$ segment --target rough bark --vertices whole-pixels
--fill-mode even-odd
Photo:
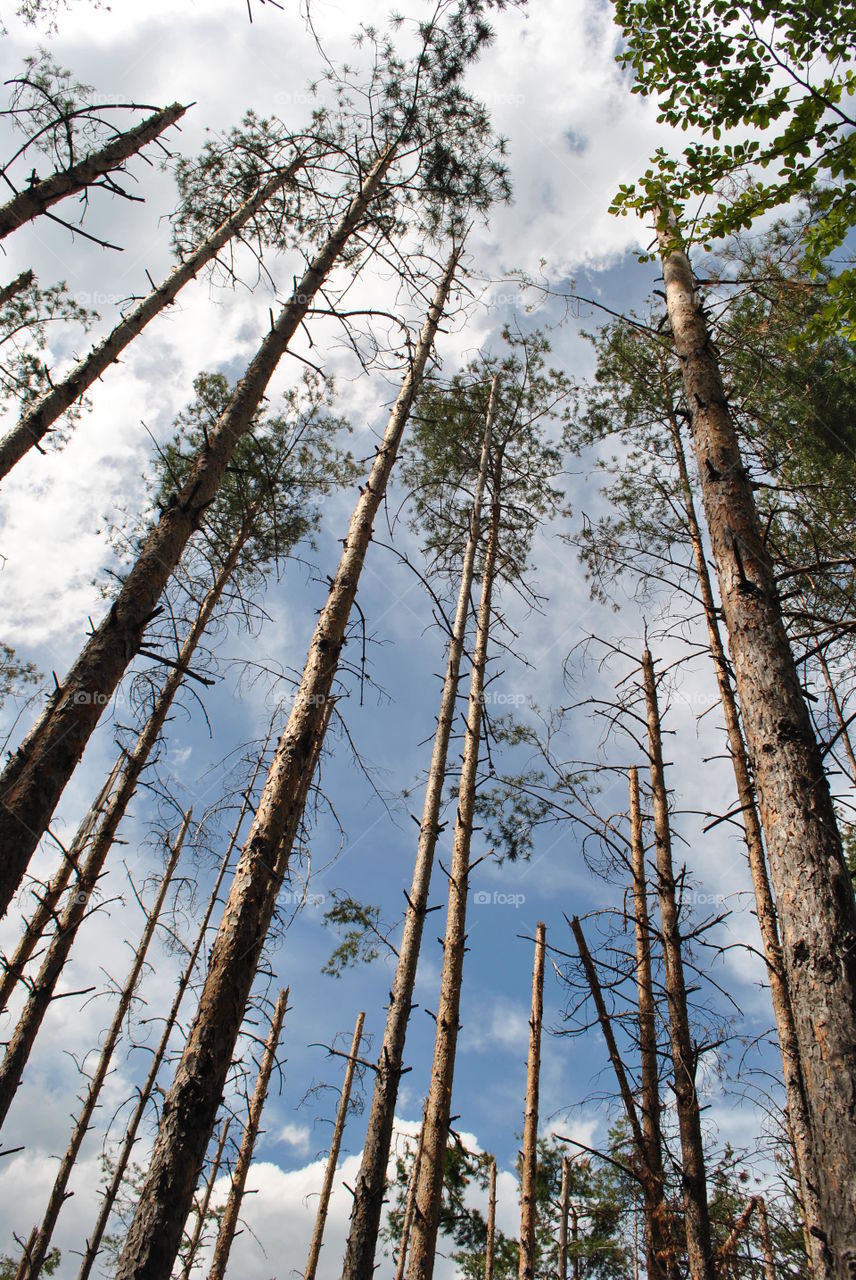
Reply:
[[[657,882],[676,1109],[678,1117],[682,1162],[681,1175],[690,1280],[715,1280],[707,1196],[706,1173],[699,1105],[695,1079],[696,1065],[689,1020],[672,855],[670,826],[654,668],[650,652],[646,649],[642,661],[646,707],[656,852]]]
[[[805,1224],[811,1274],[818,1280],[832,1280],[828,1256],[820,1234],[820,1206],[817,1192],[818,1182],[800,1054],[790,994],[784,971],[778,925],[753,781],[710,577],[677,415],[670,409],[669,422],[702,603],[738,795],[749,864],[783,1066],[783,1076],[789,1124]]]
[[[408,1188],[408,1193],[402,1225],[402,1234],[396,1262],[396,1268],[394,1280],[404,1280],[410,1237],[416,1202],[416,1194],[423,1147],[425,1108],[421,1120],[416,1150]]]
[[[314,632],[297,695],[268,775],[265,788],[242,854],[211,957],[199,1008],[166,1103],[145,1186],[117,1270],[116,1280],[168,1280],[200,1163],[210,1134],[249,993],[299,826],[331,708],[330,693],[372,531],[372,524],[383,497],[407,420],[424,372],[457,267],[460,248],[455,248],[437,289],[408,372],[397,397],[367,483],[357,503],[336,575]]]
[[[570,1197],[570,1161],[566,1155],[562,1161],[562,1175],[559,1208],[559,1224],[557,1254],[557,1280],[567,1280],[567,1252]]]
[[[106,146],[66,169],[56,171],[45,179],[36,181],[0,207],[0,240],[27,222],[43,214],[56,203],[68,196],[84,190],[105,175],[115,170],[182,117],[188,108],[177,103],[156,112],[129,130],[120,133]]]
[[[430,1088],[426,1108],[424,1145],[418,1185],[407,1280],[428,1280],[432,1279],[438,1229],[446,1148],[448,1140],[466,936],[466,914],[478,760],[480,753],[484,681],[491,621],[491,605],[499,542],[501,458],[494,477],[493,495],[472,664],[465,739],[458,794],[458,806],[454,830],[440,994],[436,1018],[436,1036]]]
[[[546,925],[539,921],[536,928],[535,955],[533,969],[529,1043],[521,1173],[521,1218],[519,1264],[519,1280],[534,1280],[536,1257],[537,1197],[537,1139],[539,1108],[539,1084],[540,1072]]]
[[[17,425],[0,439],[0,480],[30,451],[39,444],[62,414],[92,386],[153,318],[174,301],[181,289],[197,275],[277,191],[288,184],[306,162],[300,157],[289,166],[269,179],[252,198],[246,201],[139,303],[64,377],[41,396],[23,415]]]
[[[157,611],[159,598],[206,508],[216,494],[236,444],[249,429],[279,361],[350,238],[362,224],[395,154],[390,147],[379,157],[336,228],[310,264],[260,346],[214,429],[210,430],[183,486],[147,536],[140,554],[104,620],[94,632],[47,707],[0,776],[0,912],[5,911],[46,828],[62,792],[123,673],[139,649],[145,629]]]
[[[125,1133],[114,1164],[108,1185],[104,1193],[96,1222],[87,1241],[77,1280],[87,1280],[99,1251],[108,1222],[135,1144],[138,1131],[154,1089],[161,1066],[166,1056],[170,1038],[177,1021],[182,1001],[191,982],[196,965],[244,819],[251,806],[251,799],[255,783],[262,766],[262,754],[260,754],[239,811],[196,937],[180,979],[158,1043],[153,1055],[146,1078],[139,1090],[137,1103],[126,1123]]]
[[[245,532],[237,537],[215,582],[203,601],[196,619],[182,646],[176,666],[167,678],[151,714],[126,762],[121,778],[103,813],[76,879],[75,892],[69,895],[60,919],[0,1065],[0,1127],[4,1122],[34,1042],[55,992],[56,986],[81,925],[89,913],[90,900],[102,873],[120,823],[134,794],[141,774],[157,741],[175,696],[183,680],[191,659],[233,571],[247,536]]]
[[[492,382],[478,474],[471,513],[468,539],[462,560],[460,584],[426,788],[416,856],[393,984],[391,988],[383,1041],[377,1064],[372,1100],[360,1170],[357,1177],[343,1269],[343,1280],[359,1280],[372,1274],[383,1205],[398,1089],[403,1067],[403,1057],[430,888],[446,772],[449,741],[455,714],[475,560],[480,534],[481,512],[496,403],[497,378]]]
[[[724,391],[718,362],[689,262],[668,219],[660,214],[660,242],[668,312],[677,355],[681,363],[706,518],[716,569],[748,752],[753,771],[779,919],[784,970],[790,992],[808,1108],[823,1229],[838,1280],[856,1277],[856,1078],[851,1067],[856,1058],[856,908],[828,784],[785,631],[775,579]]]
[[[365,1013],[361,1011],[357,1017],[350,1054],[348,1059],[322,1187],[304,1276],[304,1280],[314,1280],[320,1256],[330,1199],[333,1187],[347,1116],[354,1073],[362,1035]]]
[[[23,975],[26,966],[51,921],[58,922],[59,904],[73,874],[79,873],[81,861],[92,833],[101,817],[122,769],[125,757],[120,754],[104,786],[82,821],[63,857],[60,867],[51,879],[36,895],[36,909],[27,921],[11,959],[2,959],[3,972],[0,978],[0,1010],[5,1009],[12,992]]]
[[[495,1158],[490,1161],[489,1184],[489,1196],[486,1229],[485,1264],[484,1280],[493,1280],[494,1276],[497,1193],[496,1187],[497,1175]]]
[[[227,1116],[223,1122],[218,1140],[207,1176],[205,1180],[201,1198],[195,1202],[195,1216],[193,1229],[189,1236],[188,1245],[183,1258],[181,1280],[191,1280],[196,1260],[200,1247],[213,1192],[220,1170],[232,1120],[232,1116]]]
[[[250,1105],[248,1116],[233,1173],[228,1198],[220,1224],[208,1280],[224,1280],[232,1243],[237,1232],[239,1216],[255,1145],[259,1131],[270,1078],[275,1063],[288,997],[288,987],[280,991],[271,1021],[270,1029]]]
[[[54,1229],[62,1207],[68,1197],[68,1184],[85,1137],[88,1131],[121,1034],[125,1019],[128,1015],[150,946],[191,818],[190,812],[185,816],[173,847],[155,901],[147,917],[143,933],[101,1049],[96,1067],[88,1083],[83,1105],[55,1180],[36,1240],[23,1256],[16,1280],[37,1280],[50,1245]]]
[[[6,286],[0,288],[0,308],[8,302],[18,294],[28,288],[33,283],[34,275],[32,269],[27,269],[22,272]]]

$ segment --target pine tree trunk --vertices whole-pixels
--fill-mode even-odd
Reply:
[[[848,782],[856,786],[856,755],[850,735],[848,723],[844,716],[843,709],[830,671],[823,652],[819,650],[818,657],[832,706],[839,729],[839,735],[847,757],[849,769]]]
[[[730,671],[722,636],[678,422],[674,409],[670,406],[669,421],[711,653],[715,671],[739,801],[756,906],[781,1054],[789,1123],[805,1224],[811,1274],[817,1280],[831,1280],[829,1262],[822,1240],[818,1235],[821,1226],[818,1184],[799,1049],[790,994],[784,972],[776,913],[769,877],[757,802]],[[666,380],[661,366],[661,379]]]
[[[193,1229],[189,1236],[188,1245],[182,1263],[181,1280],[191,1280],[197,1255],[199,1251],[211,1200],[221,1166],[232,1119],[231,1115],[227,1116],[222,1123],[220,1134],[208,1174],[205,1180],[202,1196],[195,1204],[195,1217]]]
[[[557,1280],[567,1280],[567,1253],[570,1198],[570,1161],[566,1155],[562,1161],[562,1175],[559,1208],[559,1225],[557,1255]]]
[[[114,1052],[121,1036],[124,1022],[130,1009],[146,958],[181,850],[191,817],[189,812],[184,819],[174,844],[153,906],[147,917],[145,927],[101,1050],[96,1068],[88,1084],[85,1099],[55,1181],[38,1235],[32,1247],[22,1260],[17,1280],[37,1280],[49,1248],[56,1223],[63,1205],[68,1197],[68,1183],[98,1102],[101,1090],[109,1072]]]
[[[11,960],[2,959],[3,972],[0,978],[0,1012],[5,1008],[33,953],[51,921],[58,923],[59,904],[73,874],[79,874],[81,861],[92,833],[103,812],[121,771],[125,756],[119,755],[104,786],[78,828],[57,872],[37,896],[36,909],[26,923]]]
[[[140,1089],[136,1107],[126,1123],[126,1129],[107,1188],[104,1193],[95,1226],[87,1241],[77,1280],[88,1280],[135,1144],[138,1131],[154,1089],[161,1066],[166,1056],[170,1038],[177,1021],[182,1001],[191,982],[196,965],[244,819],[250,807],[254,785],[262,766],[263,750],[257,759],[254,772],[244,796],[241,808],[224,855],[198,932],[180,979],[145,1081]]]
[[[495,1245],[497,1190],[496,1185],[497,1179],[496,1160],[492,1159],[490,1164],[489,1183],[489,1196],[486,1237],[484,1280],[494,1280],[495,1260]]]
[[[248,1117],[233,1174],[228,1199],[220,1224],[208,1280],[224,1280],[232,1243],[237,1232],[239,1216],[255,1145],[259,1131],[270,1078],[275,1063],[288,996],[288,988],[281,990],[275,1007],[265,1048],[249,1109]]]
[[[743,1233],[752,1215],[756,1211],[758,1204],[758,1197],[753,1196],[748,1199],[746,1204],[736,1220],[733,1227],[728,1236],[716,1251],[717,1264],[722,1270],[722,1264],[727,1263],[738,1244]]]
[[[408,1193],[402,1225],[402,1232],[396,1264],[396,1268],[394,1280],[404,1280],[410,1237],[416,1202],[416,1194],[423,1147],[425,1108],[423,1113],[419,1131],[417,1146],[408,1187]]]
[[[16,426],[0,439],[0,479],[6,476],[30,449],[38,445],[61,415],[92,386],[153,318],[174,301],[178,294],[218,253],[274,194],[289,183],[305,163],[305,158],[300,158],[268,180],[253,197],[246,201],[182,262],[173,269],[164,281],[139,302],[85,358],[27,409]]]
[[[305,272],[262,343],[215,427],[209,433],[183,486],[147,536],[141,552],[103,622],[92,635],[50,703],[0,775],[0,913],[5,911],[49,822],[61,794],[122,675],[140,648],[145,630],[158,608],[158,601],[204,511],[215,496],[236,444],[249,430],[277,364],[352,235],[362,223],[393,160],[393,149],[387,149],[374,165],[334,231]]]
[[[539,1081],[540,1073],[546,925],[539,921],[536,928],[535,956],[533,970],[529,1044],[521,1174],[521,1219],[519,1265],[519,1280],[534,1280],[536,1265],[537,1190],[537,1144],[539,1101]]]
[[[493,481],[493,496],[472,665],[467,719],[449,883],[441,987],[436,1019],[436,1036],[430,1088],[426,1108],[425,1133],[412,1234],[408,1280],[432,1280],[449,1128],[466,935],[466,918],[471,840],[474,820],[476,778],[480,752],[484,682],[491,622],[491,606],[500,530],[501,458]]]
[[[579,1216],[575,1206],[571,1203],[569,1206],[571,1222],[571,1236],[573,1248],[573,1259],[572,1270],[573,1280],[581,1280],[581,1262],[579,1248]]]
[[[660,909],[662,946],[674,1076],[674,1088],[679,1127],[682,1159],[682,1180],[690,1280],[715,1280],[707,1196],[705,1162],[695,1073],[696,1069],[687,1004],[671,845],[671,839],[654,668],[650,652],[646,649],[642,661],[648,728],[657,870],[657,887]]]
[[[0,208],[0,239],[45,212],[63,198],[86,189],[101,177],[115,170],[182,117],[188,108],[177,103],[158,111],[129,130],[120,133],[107,145],[64,170],[60,170],[26,188]]]
[[[176,666],[167,678],[151,714],[126,762],[119,784],[108,803],[90,844],[84,864],[79,869],[74,892],[69,897],[0,1066],[0,1127],[5,1120],[33,1045],[80,927],[89,912],[89,902],[101,875],[119,825],[135,792],[139,778],[159,737],[168,713],[195,650],[204,633],[222,593],[230,579],[247,536],[245,531],[237,537],[215,582],[204,599],[192,628],[182,646]]]
[[[255,819],[246,841],[211,957],[200,1005],[166,1103],[146,1182],[117,1271],[116,1280],[168,1280],[198,1170],[211,1129],[255,973],[297,832],[332,706],[330,694],[373,525],[451,288],[461,250],[455,247],[429,310],[409,371],[399,392],[367,483],[357,503],[335,579],[314,633],[297,696],[272,764]]]
[[[780,926],[784,971],[790,993],[809,1115],[823,1227],[838,1280],[851,1280],[856,1272],[856,1078],[851,1067],[856,1058],[856,906],[827,781],[786,634],[774,576],[728,406],[717,360],[689,262],[666,218],[661,218],[660,241],[668,314],[682,370],[703,499],[734,668],[736,686],[767,846]]]
[[[6,286],[0,288],[0,307],[4,306],[21,292],[30,287],[34,279],[34,274],[32,269],[27,269],[22,272]]]
[[[679,1272],[666,1209],[655,1002],[651,958],[651,938],[647,896],[647,882],[637,766],[631,766],[629,773],[629,801],[638,1012],[640,1055],[640,1102],[643,1148],[642,1159],[648,1173],[643,1190],[646,1232],[647,1270],[650,1280],[677,1280]]]
[[[315,1221],[304,1280],[315,1280],[327,1217],[347,1116],[354,1073],[362,1035],[365,1013],[361,1011],[357,1017],[350,1054],[347,1063],[342,1090]]]
[[[372,1274],[382,1212],[397,1097],[430,888],[446,772],[449,741],[455,714],[475,560],[480,535],[481,513],[496,402],[497,378],[493,378],[467,542],[463,556],[459,591],[427,782],[418,844],[395,976],[390,995],[383,1041],[377,1064],[372,1101],[362,1159],[356,1182],[342,1280],[359,1280]]]
[[[778,1275],[769,1227],[766,1204],[762,1197],[758,1197],[757,1202],[756,1214],[759,1234],[761,1242],[764,1268],[764,1280],[777,1280]]]

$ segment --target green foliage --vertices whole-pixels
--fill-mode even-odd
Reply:
[[[45,358],[51,335],[58,324],[77,324],[86,332],[98,314],[84,305],[68,292],[65,282],[60,282],[45,289],[41,288],[34,277],[0,307],[0,404],[12,404],[22,412],[50,387],[50,370]],[[78,401],[64,413],[62,421],[69,424],[79,418],[82,403]],[[61,430],[51,433],[61,438]]]
[[[381,954],[382,938],[380,931],[380,909],[373,905],[365,905],[348,895],[334,895],[333,905],[324,912],[324,925],[338,934],[342,929],[346,931],[322,969],[322,973],[339,978],[345,969],[372,962]]]
[[[20,1258],[9,1255],[2,1255],[0,1259],[0,1280],[14,1280],[18,1273]],[[61,1251],[55,1247],[47,1253],[41,1267],[42,1273],[49,1276],[54,1275],[61,1262]]]
[[[14,649],[4,642],[0,642],[0,707],[9,696],[17,696],[25,692],[26,687],[37,684],[41,675],[33,663],[19,659]]]

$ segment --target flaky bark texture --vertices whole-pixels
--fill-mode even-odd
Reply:
[[[0,208],[0,239],[45,212],[63,198],[84,190],[105,175],[116,169],[183,116],[188,108],[176,103],[155,113],[132,128],[119,134],[103,148],[64,170],[59,170],[42,180],[37,180]]]
[[[88,1084],[83,1105],[58,1172],[36,1240],[22,1259],[16,1280],[37,1280],[49,1248],[59,1214],[69,1194],[68,1183],[100,1097],[101,1090],[109,1072],[114,1052],[120,1038],[158,921],[190,821],[189,812],[185,817],[172,849],[155,901],[147,917],[143,933],[101,1049],[96,1068]]]
[[[454,720],[481,517],[497,391],[497,378],[493,379],[467,541],[462,562],[460,585],[424,801],[417,851],[393,985],[391,990],[384,1036],[378,1061],[364,1148],[356,1183],[342,1280],[361,1280],[372,1275],[382,1213],[397,1098],[429,893],[438,833],[450,735]]]
[[[346,1122],[354,1073],[362,1035],[365,1013],[361,1011],[357,1017],[350,1054],[347,1062],[345,1074],[316,1216],[304,1280],[314,1280],[320,1256],[330,1199]]]
[[[789,1124],[802,1203],[810,1268],[815,1280],[830,1280],[829,1258],[822,1239],[817,1173],[811,1139],[807,1102],[790,993],[785,976],[776,915],[755,792],[725,648],[722,639],[715,600],[676,413],[670,409],[669,422],[702,603],[738,795],[758,918],[781,1054]]]
[[[102,341],[63,378],[38,399],[23,415],[17,425],[0,440],[0,480],[31,450],[38,445],[61,415],[92,386],[153,318],[174,301],[181,289],[198,274],[276,192],[289,183],[306,161],[299,158],[281,172],[277,173],[227,219],[155,288],[125,316]]]
[[[90,638],[44,712],[0,775],[0,913],[5,911],[48,824],[62,792],[121,677],[138,650],[168,580],[209,503],[213,500],[237,443],[250,428],[277,364],[350,238],[360,226],[394,157],[390,148],[380,156],[336,228],[307,269],[263,341],[216,426],[209,433],[184,484],[153,527],[108,614]]]
[[[500,518],[500,459],[494,479],[492,503],[473,656],[466,728],[450,874],[440,996],[437,1009],[435,1047],[424,1125],[424,1142],[411,1240],[408,1280],[432,1280],[450,1116],[466,936],[466,913],[469,882],[470,850],[474,818],[477,769],[481,742],[483,692],[491,619],[491,602],[498,550]]]
[[[832,1254],[833,1273],[841,1280],[856,1278],[856,1075],[851,1067],[856,1060],[856,907],[828,785],[783,624],[775,580],[724,391],[718,363],[689,262],[667,217],[660,215],[660,236],[667,305],[676,351],[681,364],[704,505],[746,739],[768,851],[780,929],[784,971],[790,993],[809,1115],[823,1231]]]
[[[537,1218],[537,1143],[542,1023],[546,925],[540,921],[536,928],[535,956],[533,970],[530,1028],[521,1171],[521,1221],[519,1263],[519,1280],[534,1280]]]
[[[660,723],[653,660],[647,649],[642,662],[647,721],[656,851],[657,879],[669,1028],[673,1066],[673,1082],[682,1156],[682,1185],[690,1280],[715,1280],[707,1196],[706,1173],[699,1104],[696,1088],[696,1064],[689,1020],[672,855],[668,802],[663,761]]]
[[[242,533],[235,541],[215,582],[203,601],[196,619],[181,648],[178,661],[165,682],[154,708],[125,764],[119,783],[107,803],[77,875],[74,890],[67,898],[63,912],[8,1045],[0,1069],[0,1126],[4,1122],[34,1042],[55,992],[56,986],[81,925],[89,913],[90,900],[102,873],[121,821],[135,792],[141,774],[156,743],[189,664],[233,571],[247,536]]]
[[[78,1275],[78,1280],[87,1280],[99,1251],[108,1222],[135,1144],[138,1131],[154,1089],[160,1069],[166,1055],[170,1038],[177,1021],[181,1005],[192,978],[243,821],[250,807],[252,792],[262,764],[261,754],[257,762],[217,875],[200,927],[183,971],[145,1080],[138,1092],[138,1100],[125,1126],[125,1134],[115,1160],[109,1183],[104,1193],[96,1222],[88,1239]]]
[[[486,1229],[485,1262],[484,1280],[493,1280],[495,1265],[495,1242],[496,1220],[497,1194],[496,1183],[497,1179],[496,1162],[493,1158],[490,1163],[489,1182],[489,1196]]]
[[[248,1116],[234,1169],[228,1198],[220,1224],[208,1280],[224,1280],[232,1243],[238,1228],[238,1221],[248,1175],[259,1130],[271,1074],[274,1068],[288,997],[288,987],[280,991],[272,1018],[268,1036],[249,1108]]]
[[[457,267],[460,248],[455,248],[437,289],[409,369],[395,403],[367,483],[357,502],[336,576],[313,635],[297,696],[267,777],[265,788],[244,848],[213,949],[199,1008],[167,1099],[148,1174],[116,1274],[116,1280],[168,1280],[198,1172],[213,1125],[244,1011],[299,825],[332,706],[330,694],[371,535],[373,520],[383,498],[415,395],[418,391]]]

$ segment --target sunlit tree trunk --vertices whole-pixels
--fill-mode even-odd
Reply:
[[[562,1161],[562,1174],[559,1207],[559,1224],[557,1250],[557,1280],[567,1280],[567,1256],[568,1234],[570,1199],[570,1161],[566,1155]]]
[[[396,1263],[395,1280],[404,1280],[411,1228],[415,1211],[416,1194],[423,1144],[425,1111],[423,1107],[423,1113],[420,1125],[417,1146],[415,1154],[408,1187],[408,1192],[402,1224],[402,1233]]]
[[[439,827],[449,741],[455,713],[481,517],[497,391],[497,380],[493,379],[467,541],[462,562],[458,597],[428,776],[415,863],[394,981],[391,990],[383,1041],[378,1061],[364,1148],[356,1184],[343,1270],[343,1280],[359,1280],[372,1272],[379,1231],[406,1035],[411,1009]]]
[[[536,928],[535,956],[533,970],[530,1029],[521,1172],[521,1219],[519,1265],[519,1280],[534,1280],[536,1263],[537,1187],[537,1142],[539,1107],[539,1082],[540,1072],[546,925],[540,921]]]
[[[223,1122],[210,1166],[204,1182],[201,1195],[194,1203],[194,1219],[193,1228],[189,1236],[187,1248],[184,1253],[180,1280],[191,1280],[197,1256],[202,1244],[202,1239],[214,1189],[219,1176],[232,1120],[232,1116],[227,1116]]]
[[[289,719],[279,742],[255,818],[244,847],[210,961],[200,1005],[166,1103],[146,1182],[117,1270],[116,1280],[167,1280],[173,1264],[195,1180],[210,1133],[256,970],[297,833],[331,709],[330,695],[364,560],[371,540],[373,520],[382,501],[414,399],[420,385],[462,251],[456,246],[443,273],[368,479],[355,508],[339,566],[311,641],[304,671]]]
[[[497,1193],[496,1183],[497,1179],[496,1160],[492,1159],[490,1164],[489,1181],[489,1195],[486,1236],[484,1280],[494,1280],[495,1260],[495,1244]]]
[[[769,1227],[766,1204],[762,1197],[757,1197],[757,1211],[756,1209],[759,1236],[761,1241],[764,1272],[764,1280],[776,1280],[779,1274],[776,1264]]]

